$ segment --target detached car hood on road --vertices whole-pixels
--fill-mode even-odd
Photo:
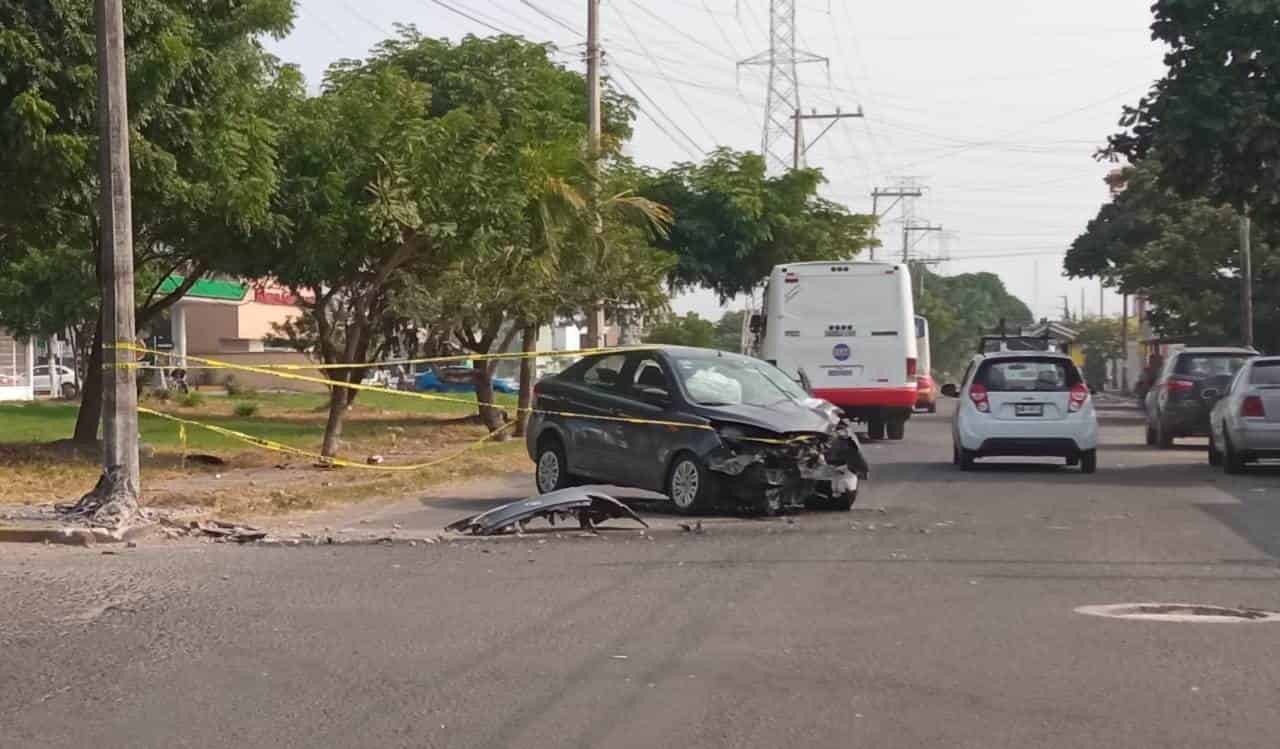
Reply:
[[[829,433],[833,427],[833,423],[827,415],[809,405],[793,401],[782,401],[766,406],[756,406],[743,404],[707,406],[696,406],[699,415],[717,422],[730,422],[779,433],[805,432],[810,433]]]

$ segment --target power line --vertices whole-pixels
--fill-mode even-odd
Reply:
[[[459,16],[467,19],[497,33],[512,36],[523,36],[523,35],[501,28],[491,23],[487,22],[468,12],[460,9],[443,0],[417,0],[421,3],[431,3],[447,10]]]
[[[575,28],[571,23],[543,8],[530,0],[520,0],[521,4],[525,5],[538,14],[576,35],[581,37],[584,33],[579,29]]]
[[[697,159],[705,152],[697,142],[675,122],[635,79],[626,69],[612,62],[611,66],[624,76],[638,94],[651,104],[655,110],[665,118],[671,126],[684,138],[687,143],[682,143],[648,111],[641,107],[640,112],[645,115],[672,141],[686,150],[692,158]],[[687,144],[691,144],[693,148],[689,149]]]

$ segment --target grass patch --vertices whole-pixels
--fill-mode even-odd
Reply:
[[[307,509],[374,496],[392,496],[448,479],[528,469],[521,440],[487,444],[430,469],[410,473],[369,471],[358,469],[325,470],[312,467],[309,460],[273,452],[197,427],[186,427],[186,454],[208,453],[228,462],[215,468],[192,461],[184,464],[179,424],[143,413],[139,418],[140,439],[152,448],[143,452],[144,503],[155,505],[195,504],[224,513],[246,515]],[[387,465],[417,464],[457,454],[485,436],[485,429],[475,417],[474,395],[450,395],[453,401],[405,397],[389,393],[361,393],[345,420],[339,456],[356,462],[380,454]],[[74,403],[44,402],[0,404],[0,471],[7,479],[0,483],[0,502],[41,502],[70,499],[92,487],[99,471],[97,451],[91,448],[74,452],[59,443],[72,435],[78,408]],[[156,410],[318,453],[327,415],[327,394],[250,392],[233,399],[216,395],[192,399],[151,400],[145,405]],[[500,394],[497,402],[514,415],[515,397]]]

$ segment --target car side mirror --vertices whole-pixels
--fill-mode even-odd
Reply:
[[[949,383],[942,386],[941,392],[944,396],[952,398],[959,398],[959,387],[953,383]]]
[[[671,401],[669,393],[664,389],[652,387],[643,387],[639,389],[640,397],[644,402],[657,407],[666,407],[670,405]]]
[[[764,322],[762,315],[758,314],[751,314],[749,321],[749,330],[753,333],[759,334],[763,330]]]

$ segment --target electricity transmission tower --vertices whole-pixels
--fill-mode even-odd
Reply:
[[[829,59],[797,48],[796,0],[770,0],[770,48],[738,62],[740,66],[752,66],[767,67],[769,79],[762,142],[762,152],[771,171],[783,171],[801,165],[804,153],[799,80],[797,68],[799,64],[820,63],[829,64]]]

